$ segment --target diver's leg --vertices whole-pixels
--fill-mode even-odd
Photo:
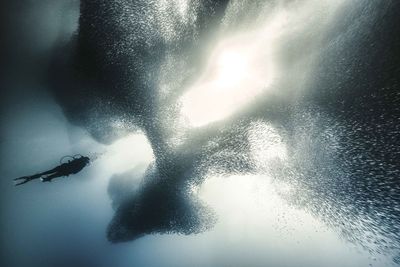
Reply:
[[[18,186],[26,183],[32,180],[30,177],[26,176],[27,177],[22,177],[14,179],[15,181],[18,180],[23,180],[15,184],[15,186]]]
[[[51,170],[40,173],[33,175],[29,176],[25,176],[13,179],[16,180],[31,180],[39,178],[44,175],[46,175],[54,173],[58,171],[58,167],[56,167],[52,169]]]
[[[14,181],[21,180],[30,180],[35,179],[40,177],[40,175],[38,176],[39,175],[34,175],[32,176],[25,176],[13,179]]]
[[[59,166],[56,167],[48,171],[40,173],[39,175],[40,175],[42,181],[49,181],[53,178],[55,178],[52,176],[56,175],[60,168]],[[52,178],[49,178],[50,177]]]
[[[16,185],[21,185],[26,183],[32,180],[40,178],[43,175],[41,174],[34,174],[36,175],[29,176],[25,176],[13,179],[15,180],[13,181],[16,181],[23,180],[14,185],[18,186]]]
[[[57,173],[59,170],[59,166],[56,167],[50,170],[44,172],[29,176],[25,176],[13,179],[15,180],[13,181],[17,181],[22,180],[16,184],[14,185],[16,186],[24,184],[32,180],[37,179],[41,177],[46,175],[50,175],[49,178],[53,173],[53,175]],[[55,177],[51,177],[49,181],[53,178]]]
[[[56,167],[50,170],[37,174],[38,175],[40,176],[38,177],[51,174],[55,173],[59,170],[59,166]]]
[[[54,173],[48,176],[41,178],[41,181],[44,182],[49,182],[54,178],[60,177],[64,175],[61,174],[56,172],[57,173]]]

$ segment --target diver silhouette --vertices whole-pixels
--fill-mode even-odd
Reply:
[[[67,176],[78,173],[85,167],[89,164],[90,160],[89,158],[81,155],[67,156],[63,157],[60,161],[60,165],[50,170],[44,172],[29,176],[25,176],[13,179],[16,181],[23,180],[14,185],[16,186],[24,184],[32,180],[40,178],[42,182],[49,182],[53,179],[58,177]],[[73,160],[69,160],[67,163],[61,163],[62,159],[69,156]]]

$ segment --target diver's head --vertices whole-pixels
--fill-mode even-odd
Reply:
[[[87,164],[90,162],[90,158],[85,156],[82,156],[82,160]]]
[[[88,164],[90,162],[90,158],[85,156],[82,156],[78,158],[80,161],[86,163],[84,164]]]

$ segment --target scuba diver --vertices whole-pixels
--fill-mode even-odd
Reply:
[[[75,174],[79,172],[90,163],[90,158],[80,155],[76,155],[74,156],[66,156],[60,159],[60,165],[50,170],[30,176],[25,176],[13,179],[16,181],[23,180],[14,185],[16,186],[24,184],[32,180],[40,178],[42,182],[50,182],[54,178],[72,175],[70,174]],[[67,158],[65,157],[69,157],[73,160],[69,160],[65,163],[62,163],[62,159]]]

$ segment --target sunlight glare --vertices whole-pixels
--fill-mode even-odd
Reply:
[[[219,74],[217,76],[217,82],[221,89],[232,88],[236,84],[240,82],[245,78],[249,68],[248,63],[246,57],[242,54],[235,51],[231,51],[227,50],[228,51],[223,51],[218,60],[218,70]]]
[[[240,107],[249,102],[263,90],[269,86],[272,80],[272,70],[270,66],[269,60],[266,59],[261,62],[257,62],[257,57],[251,45],[241,45],[240,39],[229,43],[224,43],[215,51],[207,70],[197,83],[181,98],[182,106],[181,112],[189,121],[192,126],[201,126],[216,121],[220,120],[232,114]]]
[[[101,160],[106,167],[116,173],[122,173],[127,171],[141,164],[143,165],[147,165],[154,160],[153,152],[149,142],[144,134],[131,134],[115,142],[107,147],[107,150],[104,156]]]

